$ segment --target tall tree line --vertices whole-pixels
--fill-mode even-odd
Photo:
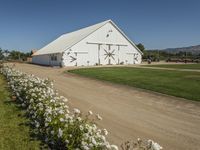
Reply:
[[[143,53],[143,60],[146,60],[151,59],[152,61],[169,60],[178,59],[176,60],[181,59],[185,59],[196,60],[196,59],[200,60],[200,54],[195,53],[194,55],[194,53],[181,51],[177,52],[169,52],[162,50],[146,50],[144,45],[140,43],[136,45]]]
[[[23,52],[16,50],[3,50],[1,47],[0,49],[0,60],[13,60],[22,61],[26,61],[28,56],[29,57],[32,55],[31,52]]]

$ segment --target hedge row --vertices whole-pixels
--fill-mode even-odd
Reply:
[[[67,104],[67,100],[64,96],[59,96],[57,92],[53,89],[53,84],[50,80],[46,79],[41,79],[32,75],[26,74],[4,65],[1,69],[1,73],[5,76],[16,100],[26,111],[29,118],[30,118],[31,124],[34,128],[34,133],[41,137],[43,137],[44,141],[48,144],[51,149],[82,150],[116,150],[118,149],[116,145],[112,145],[106,140],[106,136],[108,133],[106,129],[99,129],[91,118],[94,118],[94,116],[98,119],[103,119],[98,115],[95,116],[90,110],[87,115],[83,116],[79,109],[70,109]]]

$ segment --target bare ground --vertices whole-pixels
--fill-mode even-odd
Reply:
[[[98,123],[100,127],[105,128],[110,132],[109,136],[109,140],[119,145],[122,141],[134,139],[134,140],[138,137],[145,139],[151,139],[157,142],[167,150],[200,150],[200,103],[160,94],[126,86],[118,85],[109,83],[86,78],[71,74],[64,74],[63,71],[71,68],[53,68],[27,64],[16,64],[16,68],[22,71],[36,75],[40,77],[47,77],[55,81],[55,88],[58,89],[59,93],[69,99],[69,104],[85,112],[92,110],[93,112],[98,113],[103,117],[103,121],[99,122]]]

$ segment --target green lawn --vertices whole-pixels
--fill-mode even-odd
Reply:
[[[146,67],[155,67],[168,68],[183,69],[193,69],[200,70],[200,64],[160,64],[158,65],[143,65]]]
[[[200,72],[196,72],[176,71],[165,70],[149,69],[142,68],[120,67],[113,67],[109,68],[108,67],[104,68],[91,68],[83,69],[71,70],[68,72],[74,73],[88,77],[94,78],[111,82],[121,84],[127,85],[144,89],[146,89],[166,94],[184,98],[192,100],[200,101]]]
[[[1,74],[0,77],[0,150],[39,150],[40,148],[40,143],[39,141],[31,140],[30,134],[29,131],[29,126],[24,125],[26,124],[28,120],[24,117],[23,118],[24,113],[23,111],[19,109],[15,103],[10,98],[10,94],[7,88],[7,84],[3,78]]]

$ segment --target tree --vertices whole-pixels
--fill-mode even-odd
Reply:
[[[145,50],[145,48],[143,44],[140,43],[136,45],[143,53]]]
[[[26,53],[24,52],[13,50],[9,52],[9,59],[12,60],[25,61],[28,59],[26,58],[31,56],[31,53],[29,52]]]
[[[9,59],[10,58],[12,60],[21,60],[21,52],[14,50],[12,51],[10,51]]]
[[[3,55],[4,55],[4,59],[7,60],[10,54],[10,51],[8,50],[4,50]]]
[[[0,47],[0,60],[3,60],[4,57],[3,52],[3,51]]]

